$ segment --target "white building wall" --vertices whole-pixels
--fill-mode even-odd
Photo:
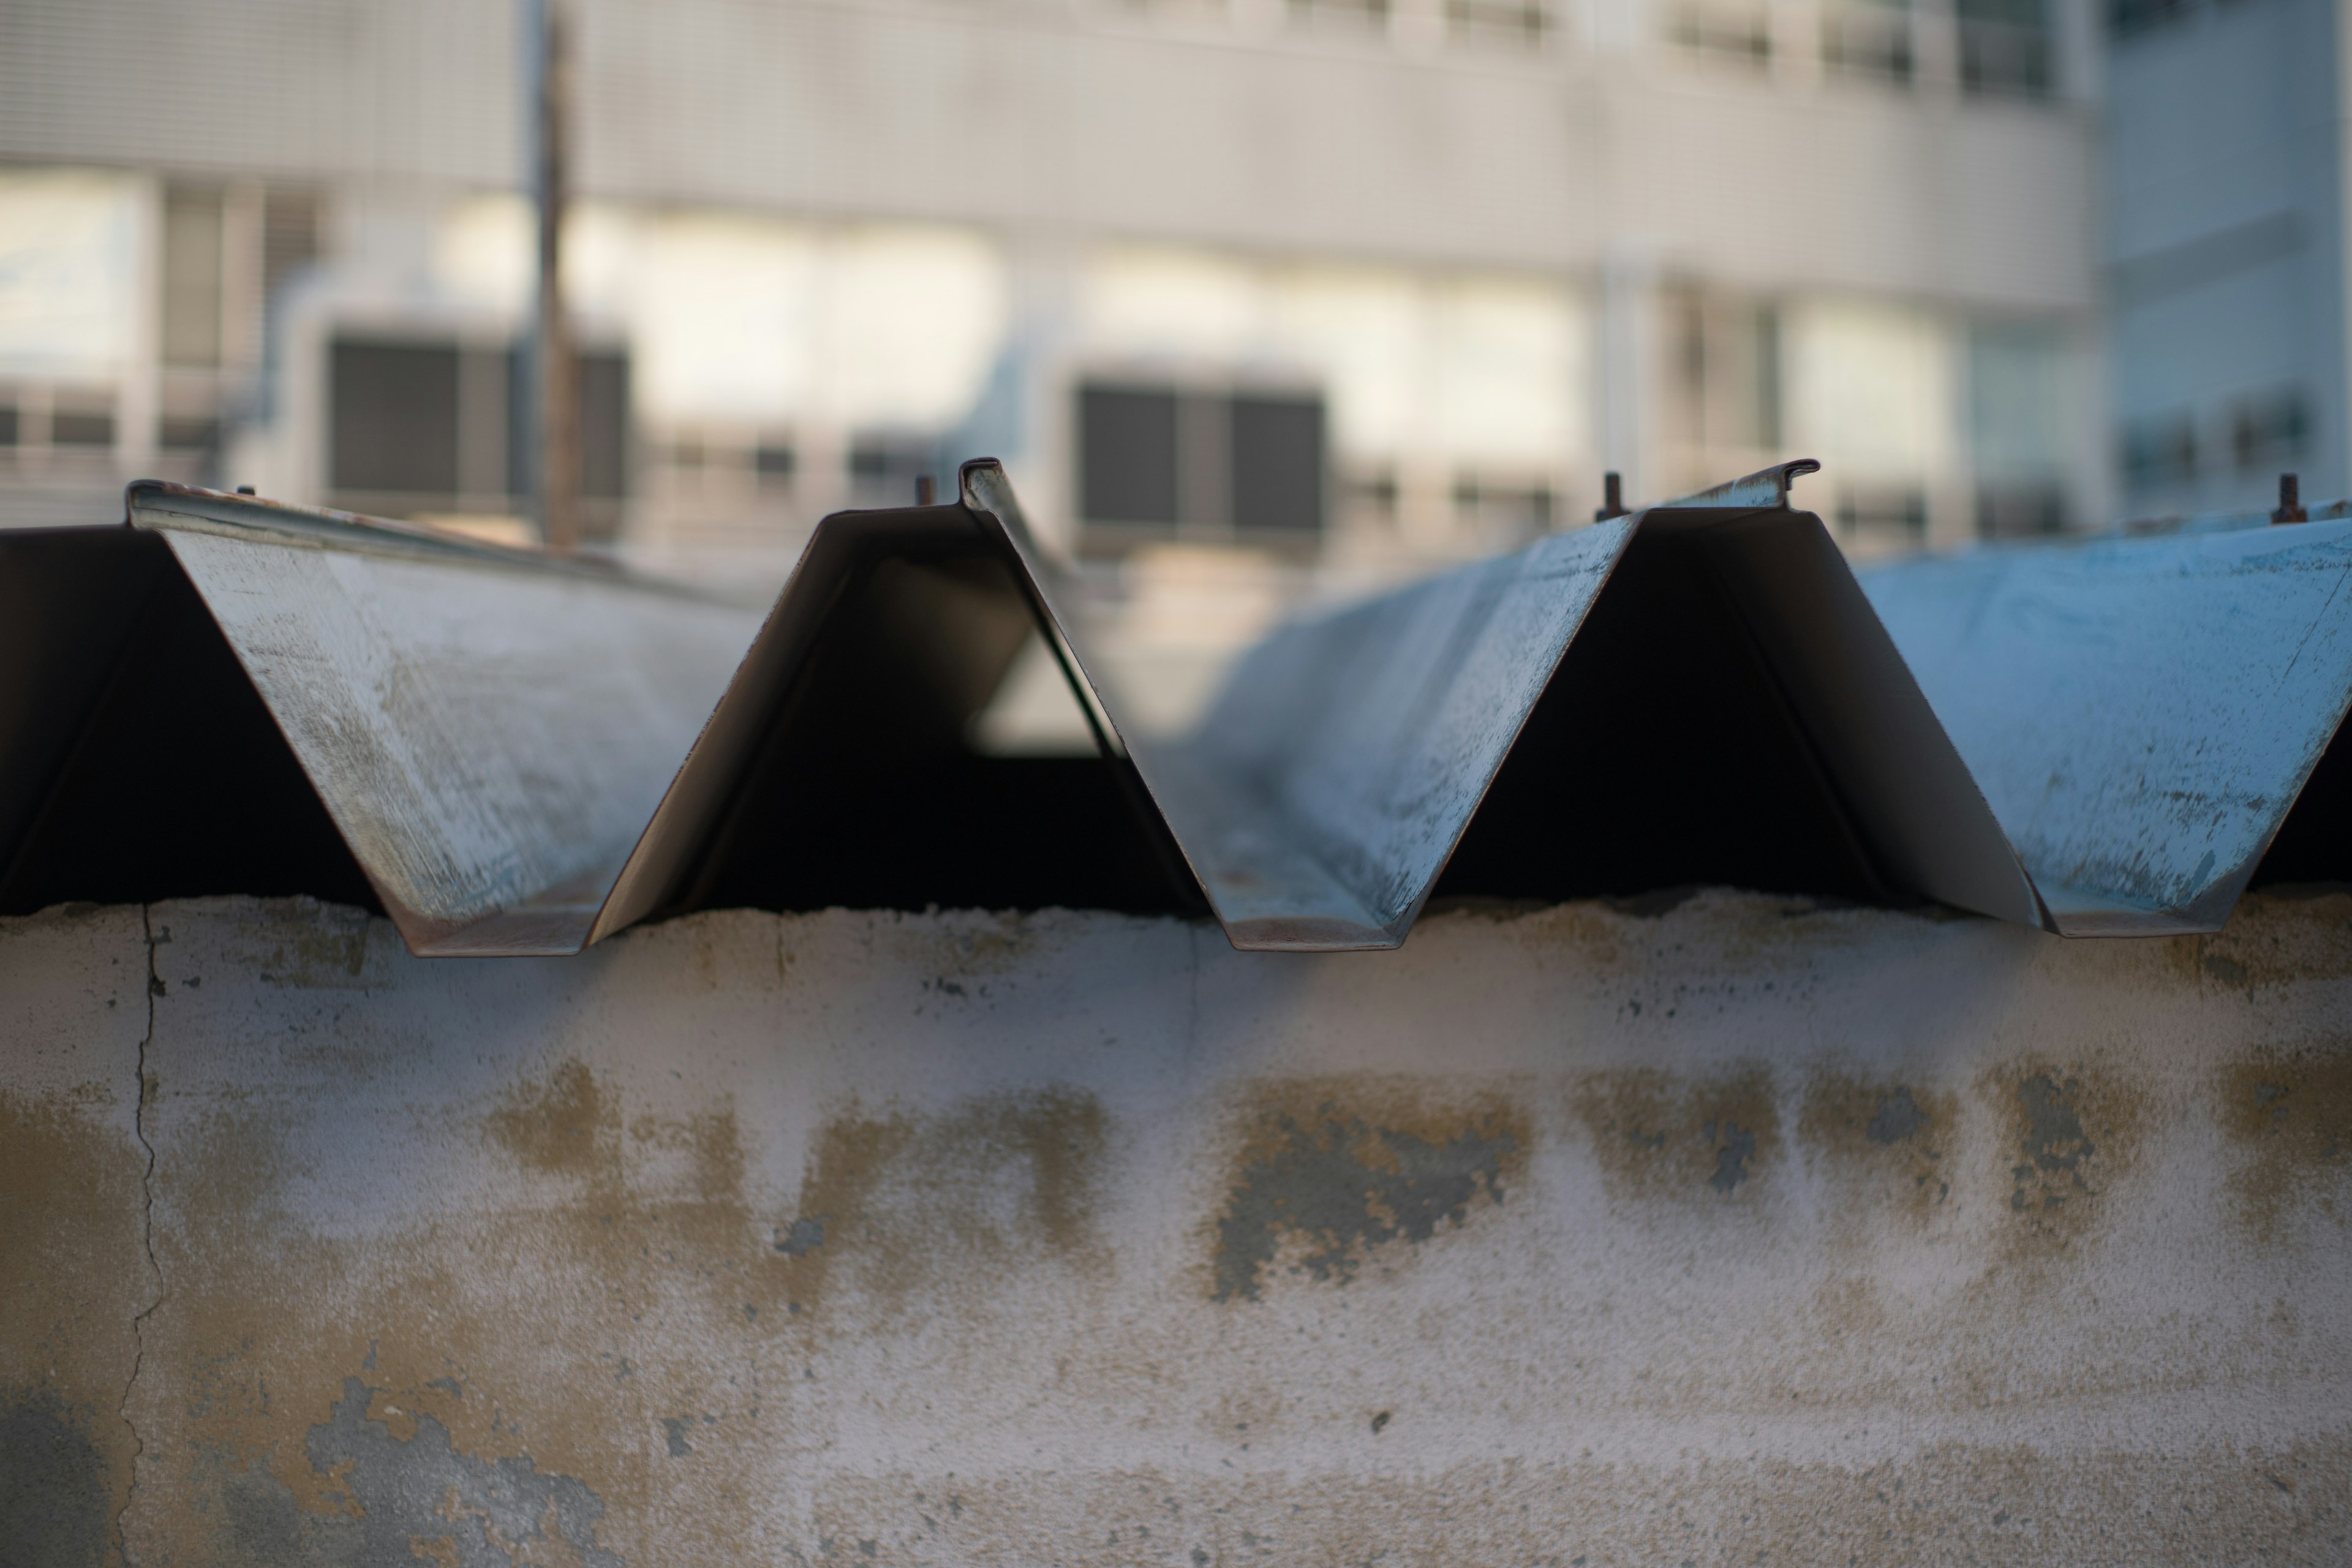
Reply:
[[[1965,97],[1953,80],[1947,18],[1921,12],[1919,79],[1907,86],[1853,79],[1823,68],[1807,7],[1774,11],[1782,56],[1766,71],[1693,58],[1666,38],[1677,14],[1666,6],[1563,7],[1555,32],[1535,50],[1452,37],[1433,10],[1402,7],[1388,31],[1288,26],[1278,10],[1097,3],[656,5],[594,0],[582,6],[580,181],[588,197],[626,212],[734,214],[823,226],[898,222],[957,226],[1011,258],[1020,319],[1010,347],[1028,375],[1056,375],[1104,352],[1077,321],[1088,258],[1129,245],[1179,247],[1243,268],[1381,267],[1434,289],[1457,277],[1538,279],[1597,319],[1612,277],[1639,279],[1627,329],[1581,328],[1596,343],[1640,341],[1644,368],[1598,348],[1561,360],[1581,428],[1550,458],[1561,519],[1589,511],[1604,466],[1622,468],[1636,501],[1710,480],[1752,450],[1691,450],[1663,427],[1665,334],[1641,327],[1648,291],[1686,281],[1770,302],[1853,300],[1931,320],[1942,364],[1962,363],[1969,323],[1981,315],[2035,323],[2079,356],[2098,303],[2098,140],[2069,0],[2057,10],[2061,92],[2044,102]],[[512,18],[502,7],[362,5],[296,17],[243,0],[187,11],[140,0],[68,5],[15,0],[0,22],[22,46],[0,51],[0,158],[320,184],[331,192],[341,250],[329,288],[409,297],[432,311],[436,249],[455,206],[511,185],[516,166]],[[1014,468],[1050,526],[1066,523],[1066,392],[1033,392]],[[1972,532],[1968,430],[1955,424],[1938,437],[1937,468],[1909,476],[1944,541]],[[1403,516],[1440,513],[1466,454],[1400,451]],[[299,413],[268,444],[240,449],[241,477],[276,485],[318,472]],[[2080,403],[2068,470],[2076,521],[2105,515],[2096,410]],[[1479,534],[1425,522],[1394,548],[1454,555],[1486,546]],[[847,438],[839,424],[803,419],[814,489]],[[1792,430],[1831,465],[1833,488],[1849,458],[1829,431]],[[685,518],[648,469],[644,522]],[[1915,389],[1960,418],[1964,388]],[[724,485],[707,510],[747,509]]]

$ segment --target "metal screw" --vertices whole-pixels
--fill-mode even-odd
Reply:
[[[2270,516],[2273,524],[2307,521],[2307,512],[2299,500],[2299,477],[2293,473],[2283,473],[2278,479],[2279,506]]]
[[[1608,471],[1604,476],[1604,504],[1595,514],[1595,521],[1606,521],[1625,514],[1626,510],[1622,500],[1622,478],[1618,471]]]
[[[918,476],[916,481],[917,505],[927,507],[935,504],[935,483],[932,475],[923,474]]]

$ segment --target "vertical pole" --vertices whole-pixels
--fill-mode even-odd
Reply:
[[[529,481],[544,543],[552,552],[569,553],[580,543],[580,454],[576,358],[563,297],[562,232],[568,195],[568,130],[571,76],[570,36],[563,0],[523,0],[530,177],[537,215],[537,295],[532,333],[525,358]]]

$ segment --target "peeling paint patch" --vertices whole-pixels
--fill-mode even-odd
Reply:
[[[1505,1172],[1528,1148],[1528,1131],[1494,1115],[1472,1116],[1444,1131],[1398,1125],[1325,1101],[1309,1110],[1269,1110],[1251,1135],[1214,1232],[1213,1300],[1259,1299],[1265,1276],[1286,1239],[1304,1247],[1296,1267],[1324,1281],[1350,1279],[1370,1250],[1394,1240],[1426,1242],[1444,1222],[1460,1226],[1479,1197],[1499,1205],[1506,1196]]]
[[[597,1543],[604,1503],[585,1483],[570,1476],[541,1473],[529,1455],[488,1460],[457,1451],[447,1428],[429,1414],[410,1413],[413,1436],[402,1436],[392,1423],[368,1415],[377,1391],[357,1377],[348,1377],[327,1421],[309,1429],[304,1452],[335,1512],[323,1516],[304,1510],[282,1483],[249,1471],[232,1509],[232,1533],[251,1563],[274,1564],[320,1561],[392,1564],[420,1561],[472,1568],[509,1568],[558,1561],[590,1568],[625,1568],[625,1559]]]

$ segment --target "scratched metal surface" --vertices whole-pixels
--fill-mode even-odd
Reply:
[[[2066,935],[2150,934],[2219,929],[2342,720],[2352,691],[2352,522],[2336,521],[1993,550],[1889,564],[1862,574],[1864,587]]]
[[[1360,606],[1277,632],[1244,657],[1197,732],[1174,748],[1173,769],[1145,770],[1217,906],[1239,945],[1390,947],[1400,942],[1638,525],[1627,517],[1544,540],[1526,550],[1448,574]],[[1265,868],[1269,842],[1313,863],[1354,908],[1318,897],[1311,931],[1297,929],[1304,912]]]
[[[444,956],[571,952],[653,910],[707,847],[816,630],[863,560],[915,525],[997,542],[1111,756],[1128,763],[1237,948],[1298,951],[1393,948],[1402,942],[1571,643],[1630,550],[1697,550],[1722,594],[1689,612],[1733,616],[1758,649],[1889,886],[2066,934],[2147,934],[2219,926],[2341,719],[2352,687],[2352,635],[2343,605],[2352,521],[2176,533],[1903,563],[1854,579],[1814,517],[1789,505],[1790,466],[1565,535],[1279,631],[1249,654],[1195,731],[1171,741],[1137,736],[1053,562],[1034,543],[1001,467],[966,466],[961,508],[828,518],[765,626],[754,616],[612,574],[365,521],[162,486],[133,487],[131,521],[163,538],[211,612],[413,951]]]
[[[162,533],[218,623],[351,848],[416,952],[486,954],[576,952],[587,941],[599,907],[756,631],[757,616],[662,587],[341,520],[159,487],[132,492],[132,523]]]

